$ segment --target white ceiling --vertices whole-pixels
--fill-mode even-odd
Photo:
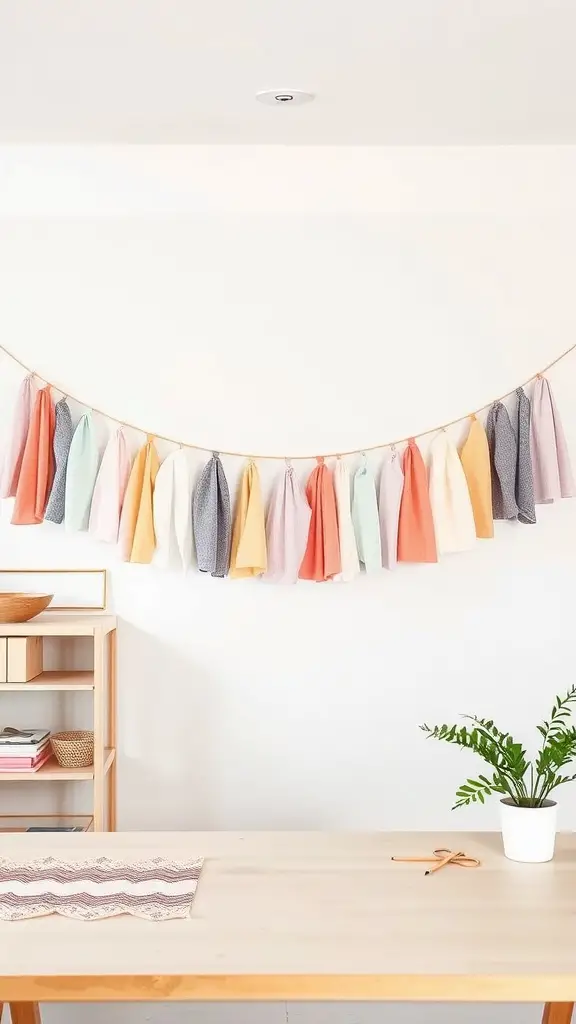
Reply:
[[[0,0],[0,142],[97,142],[426,145],[463,144],[547,144],[576,142],[576,2],[570,0],[203,0]],[[296,108],[268,108],[255,102],[255,92],[269,88],[297,88],[317,93],[314,104]]]

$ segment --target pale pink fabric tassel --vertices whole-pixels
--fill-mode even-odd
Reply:
[[[382,563],[383,567],[391,570],[396,568],[399,514],[404,481],[401,460],[396,450],[392,449],[385,457],[382,468],[379,490],[379,511]]]
[[[285,473],[279,478],[274,487],[266,518],[266,533],[268,564],[267,572],[263,578],[271,582],[282,583],[297,583],[298,573],[306,548],[311,515],[311,510],[304,491],[296,477],[292,466],[287,466]]]
[[[13,413],[11,437],[7,447],[0,477],[0,498],[15,497],[28,433],[31,414],[36,391],[32,374],[24,378],[20,386]]]
[[[89,521],[89,532],[95,539],[108,543],[117,543],[118,537],[120,516],[130,471],[131,462],[123,429],[119,427],[110,438],[106,447],[98,473],[93,493]]]
[[[535,502],[539,504],[551,503],[562,498],[573,497],[576,492],[567,444],[559,414],[548,380],[540,376],[535,383],[532,400],[530,440]]]

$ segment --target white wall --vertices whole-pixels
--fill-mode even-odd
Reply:
[[[481,182],[502,172],[504,194],[514,165],[532,198],[507,213],[503,196],[488,209],[471,188],[464,203],[438,184],[453,175],[454,153],[423,152],[411,170],[414,212],[406,208],[405,181],[398,158],[390,153],[385,211],[374,212],[369,190],[364,210],[355,189],[355,210],[298,213],[289,191],[287,210],[217,213],[217,189],[225,208],[230,197],[220,180],[208,212],[106,218],[53,216],[4,220],[0,237],[0,340],[68,392],[144,428],[217,448],[300,454],[360,447],[422,430],[470,411],[529,377],[574,341],[572,290],[575,209],[557,207],[562,171],[574,151],[558,151],[537,188],[540,155],[511,153],[506,174],[501,151],[476,151],[471,179]],[[114,609],[120,617],[120,825],[124,828],[495,828],[497,805],[451,813],[454,788],[476,765],[464,754],[424,742],[418,723],[451,719],[464,710],[492,715],[529,743],[554,694],[572,684],[572,583],[576,566],[573,502],[540,509],[537,527],[498,525],[496,539],[435,566],[410,566],[351,584],[274,587],[251,581],[224,581],[117,563],[114,553],[51,525],[19,529],[0,524],[2,566],[110,566]],[[576,461],[575,358],[570,357],[550,374]],[[6,422],[20,373],[2,358],[0,417]],[[237,194],[239,175],[256,206],[249,178],[228,154],[227,171]],[[562,826],[574,828],[576,793],[562,796]],[[295,1008],[293,1020],[316,1019],[329,1010]],[[327,158],[308,149],[311,176]],[[341,1011],[348,1024],[376,1010]],[[267,483],[282,466],[262,462]],[[232,482],[242,463],[224,460]],[[536,1020],[535,1010],[524,1008],[515,1019]],[[259,1010],[270,1024],[278,1010]],[[365,152],[367,177],[376,158]],[[400,1010],[389,1008],[389,1020],[401,1020]],[[84,191],[86,213],[95,193]],[[199,467],[206,456],[190,455]],[[335,177],[342,164],[334,153]]]

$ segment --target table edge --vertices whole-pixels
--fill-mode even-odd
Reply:
[[[367,974],[345,975],[233,975],[112,975],[0,976],[0,1002],[207,1001],[383,1001],[508,1002],[576,1002],[576,973],[539,975],[383,975]]]

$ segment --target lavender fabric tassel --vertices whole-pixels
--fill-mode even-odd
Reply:
[[[311,513],[304,491],[299,482],[291,465],[287,465],[285,471],[277,480],[272,493],[266,520],[266,533],[268,556],[268,566],[264,579],[272,582],[293,584],[297,582],[299,569],[306,549]]]
[[[15,497],[27,439],[31,415],[36,395],[33,375],[28,374],[21,383],[14,409],[12,420],[12,430],[10,440],[5,453],[0,478],[0,498]]]
[[[534,480],[534,496],[537,504],[551,503],[562,498],[573,497],[576,492],[568,450],[562,424],[549,382],[546,378],[538,377],[535,383],[532,401],[532,413],[530,437],[531,451]]]

